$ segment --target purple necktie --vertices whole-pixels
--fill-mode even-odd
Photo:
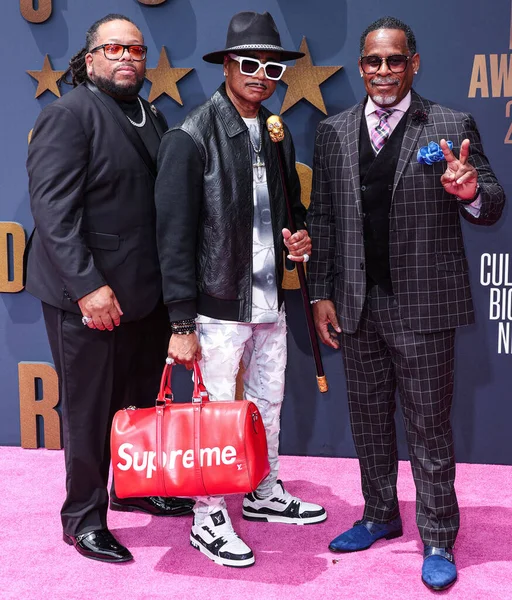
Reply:
[[[375,113],[379,120],[378,125],[371,131],[371,144],[375,154],[378,154],[391,134],[391,129],[387,120],[390,115],[394,112],[394,109],[377,109]]]

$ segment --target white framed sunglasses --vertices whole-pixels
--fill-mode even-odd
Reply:
[[[286,69],[286,65],[275,62],[271,62],[261,63],[257,58],[239,56],[231,53],[227,54],[233,60],[237,61],[239,64],[240,73],[247,76],[253,76],[263,67],[267,79],[276,81],[280,80]]]

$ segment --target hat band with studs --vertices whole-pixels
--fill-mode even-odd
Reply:
[[[234,46],[225,51],[238,50],[247,50],[256,49],[277,51],[281,52],[285,50],[282,47],[268,44],[247,44],[243,45]]]

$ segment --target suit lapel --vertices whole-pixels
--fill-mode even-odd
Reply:
[[[394,179],[393,194],[410,160],[412,152],[416,148],[419,137],[424,128],[430,126],[429,119],[430,105],[412,90],[411,105],[405,117],[407,121],[403,140]]]
[[[356,106],[354,110],[349,116],[347,120],[347,147],[349,148],[348,157],[348,165],[352,182],[352,186],[356,205],[359,215],[362,215],[360,183],[359,155],[360,149],[360,131],[362,115],[364,107],[364,101]]]
[[[101,92],[94,84],[86,83],[87,89],[92,92],[101,103],[110,113],[115,121],[128,139],[133,145],[141,157],[143,162],[151,173],[156,177],[156,169],[149,153],[141,138],[137,133],[126,117],[124,113],[113,98],[106,94]],[[157,131],[160,131],[160,127]]]

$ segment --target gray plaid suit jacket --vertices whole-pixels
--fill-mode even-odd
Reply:
[[[406,129],[395,175],[390,213],[390,266],[394,293],[403,319],[412,330],[419,332],[439,331],[473,323],[474,317],[465,252],[459,215],[477,225],[492,225],[499,219],[506,198],[486,158],[475,122],[471,115],[443,107],[420,96],[413,91],[411,105],[407,115]],[[314,299],[330,299],[334,301],[342,329],[347,333],[354,333],[357,329],[366,294],[365,260],[359,166],[359,142],[365,99],[359,104],[321,122],[318,126],[315,143],[312,197],[308,215],[308,225],[313,244],[313,250],[308,270],[310,296]],[[480,217],[476,219],[451,195],[445,192],[439,180],[446,168],[446,162],[442,161],[430,166],[417,163],[417,150],[431,141],[439,142],[442,138],[453,141],[454,152],[458,157],[462,140],[470,139],[470,162],[477,168],[482,202]]]

